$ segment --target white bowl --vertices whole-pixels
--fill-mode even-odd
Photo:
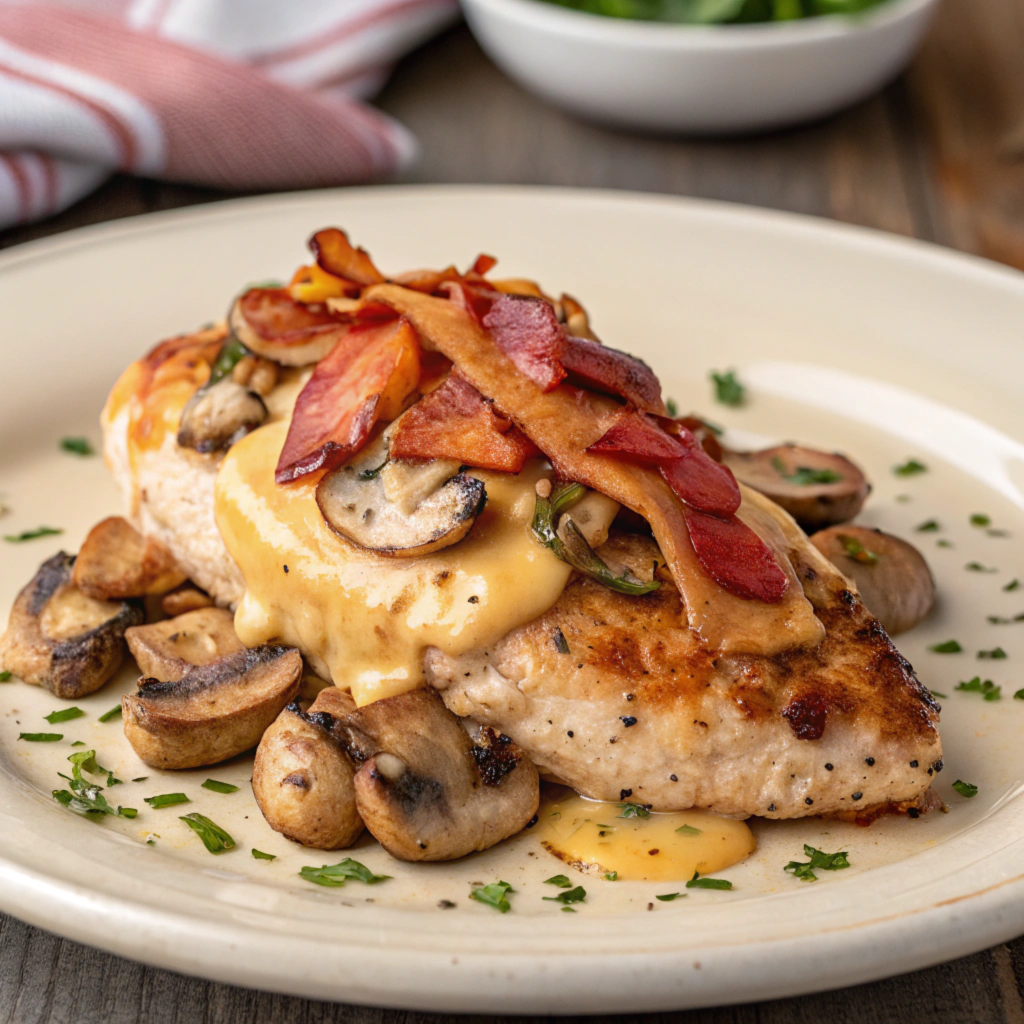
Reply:
[[[462,0],[467,21],[481,46],[506,73],[535,94],[575,114],[606,123],[660,132],[731,133],[770,129],[824,116],[866,97],[897,75],[909,62],[937,6],[939,0],[893,0],[857,17],[830,16],[778,23],[713,26],[693,26],[623,20],[584,13],[539,0]]]

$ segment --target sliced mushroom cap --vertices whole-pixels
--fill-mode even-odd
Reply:
[[[94,599],[83,593],[72,582],[74,558],[61,551],[42,564],[32,581],[19,593],[11,612],[8,627],[0,640],[0,664],[30,684],[43,686],[61,698],[76,699],[96,691],[110,679],[121,665],[125,651],[124,631],[144,620],[143,602],[136,600],[112,602]]]
[[[351,697],[332,687],[324,691],[307,713],[303,713],[298,703],[289,704],[266,731],[257,749],[252,776],[253,792],[266,821],[276,831],[293,841],[314,849],[333,850],[349,847],[363,831],[363,823],[356,808],[353,765],[329,730],[335,719],[356,710]]]
[[[870,490],[870,486],[862,471],[842,454],[819,451],[794,445],[783,445],[754,452],[739,452],[723,449],[722,460],[741,482],[760,492],[781,506],[808,532],[852,519],[859,513]]]
[[[250,325],[243,312],[243,300],[248,296],[249,303],[263,302],[265,306],[279,300],[278,289],[252,289],[235,300],[229,315],[229,327],[234,336],[248,349],[257,355],[286,366],[304,366],[318,362],[330,352],[338,341],[340,324],[327,316],[320,318],[310,313],[311,324],[300,318],[292,324],[284,320],[279,325],[283,339],[267,340]],[[303,307],[286,301],[282,305],[282,312],[302,312]],[[286,335],[290,327],[295,337]],[[319,319],[324,321],[319,326],[314,322]]]
[[[387,460],[386,440],[381,438],[361,452],[356,459],[325,475],[316,489],[317,503],[326,522],[334,531],[357,546],[394,557],[416,557],[428,554],[456,543],[467,535],[486,502],[486,488],[480,480],[458,472],[458,464],[449,461]]]
[[[103,520],[90,530],[74,564],[73,582],[85,594],[98,600],[120,599],[163,594],[181,584],[186,577],[177,566],[171,552],[154,538],[142,536],[125,518],[115,516]]]
[[[908,630],[923,620],[933,608],[936,596],[933,578],[925,559],[915,547],[902,539],[878,530],[847,524],[817,532],[810,538],[813,545],[843,573],[854,580],[864,604],[891,636]]]
[[[226,376],[216,383],[198,390],[183,408],[177,439],[178,445],[206,454],[228,448],[263,423],[268,415],[267,407],[260,395],[235,381],[232,377]]]
[[[539,801],[539,778],[535,766],[511,740],[484,728],[474,741],[433,688],[423,688],[372,703],[344,717],[334,728],[355,761],[362,763],[355,776],[356,806],[369,831],[393,857],[410,861],[444,861],[488,848],[522,829],[536,812]]]
[[[155,768],[180,769],[214,764],[232,757],[256,745],[271,722],[295,696],[302,677],[302,660],[298,650],[272,645],[248,648],[203,665],[191,666],[179,680],[167,681],[145,678],[140,680],[138,692],[123,696],[122,705],[125,734],[139,758]]]
[[[234,618],[231,612],[225,609],[208,606],[187,612],[170,619],[129,629],[125,635],[129,648],[143,675],[161,681],[180,680],[191,667],[204,665],[245,650],[234,629]]]
[[[164,614],[170,617],[174,617],[195,610],[214,605],[213,598],[205,591],[190,583],[185,583],[164,595],[161,602],[161,608]]]

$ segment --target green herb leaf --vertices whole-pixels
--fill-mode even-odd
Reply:
[[[95,775],[106,776],[106,784],[108,788],[117,784],[122,784],[121,780],[115,778],[112,771],[104,767],[97,762],[95,756],[95,750],[89,750],[69,755],[68,760],[72,765],[72,773],[75,781],[82,782],[82,771]]]
[[[104,723],[120,717],[122,716],[122,707],[120,703],[110,710],[99,716],[98,721]]]
[[[689,836],[695,836],[703,834],[703,830],[699,829],[685,823],[674,831],[678,834]]]
[[[147,780],[149,776],[144,776],[142,777],[137,777],[130,780],[134,783],[139,783]]]
[[[1001,695],[1001,687],[996,685],[990,680],[981,680],[980,676],[975,676],[971,680],[965,681],[961,681],[954,689],[967,692],[976,692],[981,694],[984,700],[989,701],[994,701],[1000,699]]]
[[[665,399],[665,406],[669,417],[674,419],[678,417],[678,406],[676,402],[673,398],[669,397]]]
[[[1024,689],[1020,689],[1013,694],[1013,699],[1024,700]]]
[[[277,855],[266,853],[255,848],[252,848],[251,852],[252,858],[257,859],[271,861],[275,859]]]
[[[977,795],[978,791],[978,786],[964,782],[958,778],[953,784],[953,789],[962,796],[969,799]]]
[[[990,650],[979,650],[976,656],[980,659],[1002,660],[1008,658],[1008,654],[1001,647],[997,647]]]
[[[196,812],[178,818],[199,836],[207,850],[214,855],[233,849],[236,845],[234,839],[223,829],[208,818]]]
[[[1015,578],[1005,585],[1002,589],[1005,592],[1011,592],[1016,590],[1020,588],[1021,584],[1020,580]]]
[[[904,463],[893,468],[893,473],[899,477],[908,477],[920,474],[926,472],[928,467],[916,459],[910,458]]]
[[[791,871],[795,877],[802,881],[809,882],[813,882],[818,880],[810,862],[805,862],[791,861],[784,866],[784,871]]]
[[[618,879],[617,871],[612,871],[604,874],[603,876],[604,880],[611,881],[617,881]],[[1020,692],[1024,693],[1024,691]]]
[[[563,561],[612,590],[632,595],[645,594],[657,589],[661,584],[655,579],[645,583],[627,569],[618,577],[591,548],[573,520],[568,515],[560,525],[559,517],[586,494],[586,489],[578,483],[564,482],[554,486],[549,497],[537,496],[532,528],[535,537]]]
[[[51,733],[30,733],[22,732],[17,739],[32,742],[55,742],[60,741],[64,738],[63,734]]]
[[[650,817],[650,812],[648,808],[642,804],[632,803],[622,803],[618,805],[622,810],[621,814],[616,817],[621,818],[643,818],[645,819]]]
[[[843,479],[842,475],[830,469],[818,469],[799,465],[792,473],[788,473],[781,458],[775,457],[773,461],[773,467],[782,478],[798,486],[808,486],[834,483]]]
[[[85,457],[95,454],[95,450],[89,440],[84,437],[63,437],[60,442],[60,447],[63,451],[80,456]]]
[[[948,548],[952,548],[955,546],[949,540],[945,539],[941,539],[936,542],[937,547]]]
[[[940,525],[938,521],[934,519],[930,519],[916,526],[916,532],[936,532],[940,529]]]
[[[232,333],[224,342],[216,360],[211,368],[211,373],[204,388],[209,388],[231,374],[237,364],[250,353],[248,348],[236,337]]]
[[[9,681],[12,677],[12,673],[8,670],[0,671],[0,683],[5,683]]]
[[[544,884],[549,884],[568,889],[573,887],[573,883],[568,877],[563,874],[559,874],[544,880]]]
[[[44,716],[45,720],[50,724],[57,724],[85,716],[85,712],[77,707],[72,707],[65,709],[56,711]]]
[[[972,526],[982,528],[987,527],[991,525],[991,518],[985,514],[977,513],[971,515],[969,520]]]
[[[678,898],[687,898],[685,893],[674,892],[668,894],[656,895],[655,898],[660,901],[667,902],[673,901]]]
[[[831,854],[827,853],[804,843],[804,855],[810,858],[807,862],[792,861],[785,865],[784,870],[793,872],[796,877],[803,881],[816,881],[818,877],[814,874],[814,870],[840,870],[850,867],[847,851],[842,851]]]
[[[349,857],[334,865],[324,865],[319,868],[311,866],[306,866],[300,869],[299,875],[306,880],[323,886],[338,887],[342,886],[349,880],[357,880],[369,884],[375,884],[391,878],[392,876],[374,874],[365,866]]]
[[[363,481],[375,479],[387,465],[390,460],[387,456],[382,463],[375,468],[362,471],[358,473],[358,478]]]
[[[746,397],[746,388],[737,378],[734,370],[729,370],[723,373],[711,371],[709,377],[714,386],[715,399],[722,404],[733,407],[741,406],[744,402]]]
[[[59,528],[54,528],[47,526],[42,526],[38,528],[24,531],[19,534],[9,535],[4,536],[5,541],[13,543],[19,543],[48,536],[53,536],[62,534],[63,530]]]
[[[72,747],[85,746],[85,745],[84,741],[79,740],[75,741],[71,744]]]
[[[965,565],[965,570],[983,573],[994,573],[998,572],[998,568],[987,567],[976,561],[972,561]]]
[[[944,699],[948,699],[947,695],[943,693],[937,692],[939,691],[930,690],[931,695],[934,697],[938,697]]]
[[[557,901],[566,904],[572,904],[585,901],[586,897],[586,890],[580,885],[551,897],[543,897],[542,899],[546,901]]]
[[[842,545],[847,556],[853,560],[863,564],[872,565],[876,564],[879,560],[881,556],[865,548],[859,540],[849,535],[839,535],[838,538]]]
[[[91,820],[98,821],[108,815],[134,819],[138,812],[133,808],[120,807],[114,808],[108,803],[99,787],[83,782],[75,782],[69,779],[73,791],[63,790],[52,790],[52,796],[66,808]],[[66,775],[61,777],[67,779]]]
[[[239,787],[231,784],[208,778],[202,785],[202,788],[219,793],[226,794],[237,792]]]
[[[928,650],[934,653],[947,654],[961,653],[963,649],[959,642],[954,639],[933,645],[929,646]]]
[[[185,793],[178,792],[173,793],[161,794],[150,797],[144,798],[144,801],[154,809],[159,809],[191,802]]]
[[[471,890],[470,898],[493,907],[503,913],[507,913],[511,908],[506,895],[515,891],[509,883],[501,881]]]
[[[696,870],[693,878],[686,882],[686,888],[714,889],[715,890],[728,890],[732,889],[732,883],[724,879],[702,877]]]
[[[560,910],[564,913],[576,913],[575,908],[568,906],[562,906]]]

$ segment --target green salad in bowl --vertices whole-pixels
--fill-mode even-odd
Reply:
[[[617,18],[683,24],[728,24],[785,21],[837,14],[856,14],[891,1],[889,0],[545,0],[551,3],[589,13]]]

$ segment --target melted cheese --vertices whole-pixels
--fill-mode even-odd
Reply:
[[[228,451],[217,479],[215,509],[220,534],[245,579],[246,592],[236,611],[235,629],[246,646],[275,641],[300,648],[320,674],[352,692],[358,706],[421,686],[423,653],[432,645],[453,656],[492,644],[509,631],[543,613],[560,597],[571,568],[534,540],[530,532],[537,478],[550,473],[540,460],[532,460],[519,475],[474,471],[487,487],[487,504],[466,539],[431,555],[412,559],[390,558],[356,547],[329,530],[315,502],[315,481],[276,486],[273,473],[288,427],[283,419],[255,431]],[[605,532],[618,505],[604,498],[596,526]]]
[[[590,874],[604,875],[615,871],[618,879],[655,881],[691,879],[696,871],[704,875],[720,871],[748,857],[757,847],[754,837],[747,823],[696,810],[667,813],[651,812],[648,818],[622,818],[622,804],[594,801],[574,795],[543,803],[539,812],[538,837],[544,847],[571,866]]]

